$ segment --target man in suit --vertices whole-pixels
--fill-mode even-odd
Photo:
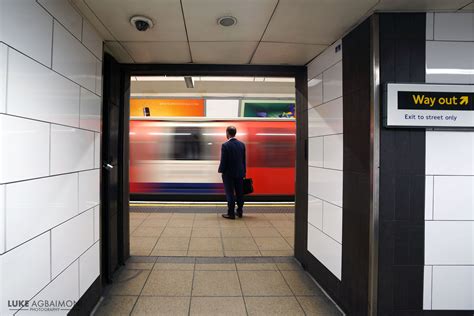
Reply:
[[[222,214],[223,217],[227,219],[235,219],[235,215],[234,211],[235,207],[235,203],[237,200],[237,215],[240,219],[243,215],[243,207],[244,203],[243,192],[243,180],[246,175],[246,155],[245,144],[235,138],[237,131],[233,125],[226,128],[226,136],[228,140],[222,144],[221,153],[221,158],[218,172],[222,173],[222,177],[224,185],[228,206],[227,214]]]

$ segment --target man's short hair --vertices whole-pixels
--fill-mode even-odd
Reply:
[[[237,132],[237,130],[235,126],[228,126],[226,130],[226,131],[231,137],[235,137],[235,136]]]

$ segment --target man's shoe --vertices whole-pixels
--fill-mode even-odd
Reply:
[[[243,216],[243,212],[241,211],[237,211],[237,216],[240,218],[244,217]]]
[[[235,218],[235,214],[234,216],[227,214],[222,214],[222,216],[223,218],[230,219],[234,220]]]

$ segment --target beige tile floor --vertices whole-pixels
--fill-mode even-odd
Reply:
[[[94,315],[98,316],[109,315],[271,315],[342,315],[339,311],[294,259],[286,257],[269,257],[251,258],[247,257],[231,258],[157,257],[148,256],[144,257],[132,257],[119,273],[115,283],[106,290],[105,298],[98,307]]]
[[[284,256],[293,256],[294,234],[294,213],[246,213],[242,219],[230,220],[223,219],[219,213],[147,213],[131,212],[130,217],[130,251],[132,256],[180,256],[203,257]]]

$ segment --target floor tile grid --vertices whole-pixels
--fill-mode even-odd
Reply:
[[[293,222],[289,228],[290,230],[294,230],[293,214],[259,214],[260,219],[256,221],[264,221],[268,223],[268,225],[278,233],[279,238],[280,238],[293,250],[293,245],[289,243],[287,237],[291,239],[295,237],[291,236],[289,237],[282,234],[279,228],[282,228],[282,226],[277,226],[272,222],[279,222],[276,219],[272,221],[270,219],[275,216],[280,216],[282,215],[286,217],[286,220]],[[222,246],[222,257],[226,251],[222,238],[225,238],[222,233],[222,228],[226,229],[232,227],[232,224],[228,223],[228,220],[219,219],[216,221],[220,230],[220,235]],[[182,214],[178,214],[172,213],[170,216],[164,227],[162,233],[158,236],[154,245],[151,249],[148,254],[149,255],[153,253],[159,239],[163,236],[163,232],[168,226],[171,219]],[[244,227],[248,229],[252,238],[254,243],[257,244],[255,238],[271,238],[269,237],[255,237],[251,231],[252,225],[248,224],[249,220],[245,220],[245,216],[243,222],[246,225],[239,224],[235,227],[243,228]],[[132,234],[150,217],[149,213],[147,217],[140,216],[142,217],[140,223],[133,229]],[[196,228],[194,224],[199,215],[203,215],[198,213],[193,218],[191,230],[192,232]],[[257,247],[259,256],[265,255],[261,251],[261,247]],[[192,240],[188,240],[188,247],[185,255],[189,255],[189,245]],[[137,213],[131,213],[131,217],[135,217]],[[255,213],[251,215],[255,218]],[[257,227],[253,227],[254,229],[258,229]],[[220,214],[216,214],[217,217]],[[138,213],[141,215],[142,213]]]
[[[276,299],[279,297],[283,298],[284,297],[293,298],[298,305],[302,312],[306,310],[301,303],[300,299],[305,296],[309,299],[315,299],[314,295],[296,295],[292,288],[281,271],[290,271],[286,269],[284,270],[279,266],[277,265],[278,270],[280,273],[280,275],[285,282],[290,291],[291,295],[281,296],[283,295],[273,296],[244,295],[242,287],[242,283],[239,272],[243,271],[237,271],[238,280],[239,284],[241,297],[244,302],[244,307],[247,314],[249,314],[248,307],[250,303],[246,299],[246,297],[252,298],[253,297],[258,300],[258,298],[270,297],[274,297]],[[130,313],[131,315],[134,311],[140,297],[161,297],[156,295],[143,295],[143,289],[148,281],[151,271],[155,271],[155,268],[158,261],[155,261],[151,269],[149,274],[142,287],[138,297],[137,296]],[[194,278],[198,263],[195,258],[192,259],[193,265],[193,279],[192,283],[189,303],[188,310],[188,316],[191,312],[192,301],[193,297],[210,297],[208,296],[199,296],[193,295],[194,283]],[[282,257],[275,259],[271,259],[275,264],[282,263]],[[302,271],[300,266],[296,264],[293,268],[293,271]],[[234,258],[236,259],[231,261],[233,265],[237,265],[238,258]],[[288,263],[294,263],[294,260],[288,259]],[[239,258],[241,259],[248,262],[249,258]],[[113,295],[116,296],[130,296],[128,295]],[[209,271],[221,271],[219,270],[213,269]],[[304,276],[308,278],[306,272],[304,272]],[[310,282],[314,282],[315,281],[309,278]],[[225,296],[219,297],[223,299],[226,297]],[[173,296],[163,296],[168,298]],[[212,296],[215,298],[219,298],[218,296]],[[259,268],[255,271],[261,271]],[[247,271],[253,271],[251,270],[244,270]]]
[[[275,263],[281,277],[283,279],[290,291],[291,295],[281,296],[273,296],[274,299],[271,299],[272,296],[251,296],[247,295],[248,298],[254,297],[253,301],[267,297],[268,297],[267,302],[275,299],[279,302],[282,301],[277,298],[279,297],[283,298],[284,297],[293,298],[295,303],[301,308],[300,312],[306,311],[301,302],[301,298],[307,297],[306,301],[307,303],[309,298],[311,302],[318,299],[321,305],[314,304],[317,308],[321,308],[324,310],[331,309],[331,306],[325,306],[330,303],[324,297],[317,299],[319,294],[305,295],[295,295],[297,294],[287,280],[282,272],[283,271],[301,271],[304,278],[313,283],[315,282],[302,269],[293,259],[282,257],[277,258],[263,258],[261,259]],[[160,258],[154,258],[154,262],[150,269],[150,271],[140,291],[139,296],[132,296],[136,298],[130,313],[132,314],[138,302],[140,297],[161,297],[158,295],[143,295],[143,290],[148,281],[152,271],[156,271],[156,265],[160,263]],[[204,258],[188,258],[185,262],[192,263],[193,271],[193,277],[188,308],[188,315],[191,315],[192,298],[196,296],[194,294],[193,296],[195,272],[200,264],[198,260]],[[242,282],[240,276],[241,271],[237,270],[237,274],[241,297],[244,302],[244,307],[247,314],[249,314],[248,306],[253,302],[248,302],[242,288]],[[237,269],[237,262],[258,263],[263,263],[263,261],[252,261],[252,258],[233,258],[229,261],[227,257],[225,263],[231,263]],[[244,271],[263,271],[259,269],[251,270],[247,269]],[[170,263],[178,258],[167,258],[171,259]],[[173,296],[165,295],[163,297],[169,298]],[[282,266],[283,263],[289,264],[289,266]],[[210,296],[198,296],[201,297],[210,297]],[[318,313],[318,315],[323,315],[323,313]],[[321,291],[321,296],[325,296],[324,295]],[[150,259],[145,261],[149,263]],[[287,267],[287,269],[283,269],[282,267]],[[215,271],[213,268],[209,271]],[[116,296],[124,296],[122,295],[113,295]],[[217,298],[215,295],[211,297]],[[325,312],[324,315],[330,315],[326,313]],[[332,311],[330,314],[333,315]]]
[[[196,267],[196,261],[194,258],[194,262],[193,275],[191,285],[191,290],[189,303],[188,310],[188,315],[191,315],[191,310],[193,293],[194,283]],[[188,246],[188,250],[189,252],[189,248]]]
[[[293,296],[297,302],[299,307],[300,307],[302,312],[306,315],[305,309],[304,308],[301,304],[296,295],[294,290],[292,288],[288,282],[280,269],[278,269],[279,272],[288,287],[293,295]]]
[[[283,240],[289,245],[291,249],[294,249],[294,245],[290,244],[282,234],[279,229],[275,226],[274,225],[270,220],[269,222],[272,226],[278,233]],[[295,214],[290,213],[292,214],[282,214],[284,215],[292,221],[293,221],[293,227],[292,227],[294,230],[294,219],[293,215]],[[262,214],[266,217],[267,217],[268,214]],[[247,222],[246,225],[248,228]],[[294,238],[294,233],[293,236]],[[253,238],[253,235],[252,236]]]
[[[191,234],[190,236],[187,249],[186,254],[189,255],[189,251],[191,242]],[[196,219],[196,214],[194,214],[193,221],[191,228],[191,233],[192,235],[193,226],[194,228],[194,223]],[[194,266],[193,273],[193,279],[191,287],[191,292],[193,287],[194,282],[194,278],[195,272],[194,274],[195,268]],[[190,314],[191,303],[190,301],[189,308],[189,312]],[[177,213],[172,213],[175,214]]]
[[[143,290],[146,284],[147,283],[152,271],[153,271],[154,266],[156,263],[156,259],[151,269],[147,276],[147,277],[141,288],[140,292],[137,298],[134,303],[132,308],[130,312],[130,315],[132,315],[133,311],[135,308],[137,304],[139,299],[143,292]]]
[[[244,294],[243,295],[242,283],[240,279],[240,276],[238,272],[237,265],[236,263],[235,263],[236,267],[237,275],[239,283],[240,289],[242,296],[242,297],[244,304],[246,314],[249,315],[247,304]],[[235,258],[234,261],[235,262]]]
[[[148,256],[150,256],[154,248],[157,246],[158,242],[162,235],[164,231],[164,227],[163,230],[162,229],[154,245],[150,250],[148,254]]]

